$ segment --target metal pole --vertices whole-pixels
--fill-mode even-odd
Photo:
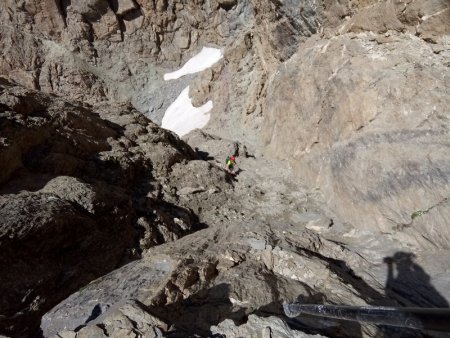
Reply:
[[[303,314],[346,320],[393,326],[417,329],[441,331],[450,332],[450,309],[446,308],[408,308],[388,307],[366,306],[361,307],[353,306],[340,306],[311,304],[283,303],[284,312],[288,317],[293,318]]]

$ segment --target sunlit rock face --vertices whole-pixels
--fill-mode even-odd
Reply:
[[[448,198],[450,194],[449,130],[450,76],[448,65],[449,52],[448,47],[449,27],[441,21],[450,16],[443,2],[434,4],[415,2],[413,7],[406,6],[406,14],[420,7],[423,19],[414,27],[405,17],[404,8],[398,8],[391,4],[377,4],[369,8],[385,11],[386,15],[378,16],[368,9],[362,9],[336,29],[336,36],[329,38],[326,33],[316,39],[306,42],[294,56],[280,67],[268,90],[264,136],[268,153],[278,158],[288,159],[300,176],[305,177],[309,185],[321,189],[329,206],[341,219],[351,223],[359,230],[394,234],[399,231],[404,232],[404,239],[416,248],[429,247],[448,248],[450,243],[447,233],[449,210]]]
[[[45,337],[170,336],[242,336],[421,337],[435,334],[301,316],[292,320],[283,315],[282,301],[320,304],[449,307],[449,201],[450,13],[448,1],[293,1],[245,0],[147,1],[139,0],[25,1],[0,0],[0,334],[24,338],[41,332]],[[225,158],[236,154],[235,177],[225,170]]]

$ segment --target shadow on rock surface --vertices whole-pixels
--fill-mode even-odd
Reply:
[[[0,133],[5,140],[0,147],[0,162],[3,166],[0,175],[0,239],[2,251],[0,260],[0,288],[0,333],[17,337],[27,337],[37,330],[42,315],[63,299],[89,282],[138,257],[139,250],[181,237],[203,227],[194,213],[190,210],[161,199],[161,178],[176,162],[194,160],[194,153],[191,148],[172,134],[161,129],[128,106],[112,108],[95,112],[85,106],[75,105],[61,99],[29,91],[12,85],[0,86],[1,100]]]
[[[402,305],[409,306],[426,307],[446,308],[450,305],[445,298],[432,286],[430,276],[418,264],[414,262],[415,255],[412,253],[398,251],[391,257],[385,257],[384,261],[387,265],[388,271],[386,283],[386,297],[397,299]],[[393,272],[395,267],[396,273]]]
[[[339,320],[323,318],[307,315],[302,315],[301,317],[291,318],[286,317],[283,308],[282,301],[279,300],[263,306],[253,313],[261,317],[276,316],[286,322],[291,329],[301,331],[305,333],[314,335],[318,334],[331,337],[347,337],[362,338],[363,336],[360,323]],[[316,292],[305,285],[305,288],[310,291],[308,295],[302,295],[297,298],[296,302],[303,304],[322,304],[326,303],[326,295],[320,292]]]
[[[208,161],[210,160],[214,160],[215,158],[208,153],[208,152],[200,150],[199,149],[198,147],[195,147],[195,151],[197,158],[201,159],[202,160]]]
[[[230,285],[223,283],[206,290],[202,290],[179,302],[163,306],[150,306],[146,308],[148,312],[157,316],[167,322],[173,324],[171,332],[167,337],[190,337],[196,334],[202,336],[211,336],[210,327],[218,324],[226,319],[232,319],[238,326],[246,321],[247,317],[245,309],[234,305],[230,299]]]
[[[440,308],[449,308],[447,300],[431,285],[431,277],[414,260],[415,256],[413,253],[398,251],[391,257],[385,257],[383,261],[387,264],[387,278],[385,288],[386,299],[394,299],[401,305],[407,307]],[[423,332],[411,329],[380,325],[376,337],[397,337],[401,338],[412,337],[425,337],[434,336],[432,332]],[[436,334],[440,337],[442,335]]]
[[[329,264],[328,268],[342,279],[342,281],[352,286],[366,303],[373,306],[412,307],[439,307],[443,308],[448,307],[448,302],[430,283],[431,278],[414,260],[415,254],[398,251],[391,257],[385,257],[384,261],[388,267],[385,294],[384,296],[358,276],[354,272],[345,262],[333,259],[326,258]],[[442,337],[447,335],[440,333],[382,325],[367,325],[356,322],[325,318],[303,314],[297,318],[289,319],[285,318],[280,302],[275,302],[260,308],[257,314],[262,316],[275,315],[286,321],[291,328],[314,334],[320,334],[335,337],[360,337],[371,336],[379,338],[397,337],[401,338],[412,337]],[[328,304],[327,295],[310,290],[310,294],[306,296],[299,296],[297,300],[298,304]],[[354,305],[352,304],[332,304],[336,305]]]

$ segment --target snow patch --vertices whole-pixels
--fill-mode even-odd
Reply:
[[[223,56],[222,52],[220,49],[204,47],[200,52],[185,63],[182,68],[176,71],[169,73],[164,74],[164,80],[168,81],[169,80],[177,79],[185,75],[189,74],[193,74],[204,70],[210,67],[220,60]]]
[[[190,98],[189,97],[189,85],[181,93],[175,101],[168,107],[162,120],[161,126],[166,129],[173,131],[181,137],[194,129],[204,127],[208,122],[210,118],[209,112],[213,107],[212,101],[209,101],[202,106],[197,108],[193,106]]]

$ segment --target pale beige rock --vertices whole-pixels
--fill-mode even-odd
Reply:
[[[190,32],[187,30],[182,28],[178,30],[175,33],[174,37],[173,42],[177,47],[181,49],[185,49],[189,48],[190,44]]]
[[[363,231],[395,232],[397,225],[405,224],[409,226],[412,222],[411,215],[417,210],[427,209],[441,202],[450,192],[448,184],[449,168],[447,150],[436,144],[446,144],[450,126],[448,118],[449,96],[448,69],[444,64],[444,57],[435,54],[423,40],[410,36],[397,42],[378,44],[367,40],[368,35],[362,33],[351,40],[344,36],[336,39],[319,41],[305,48],[280,69],[279,75],[274,80],[270,91],[265,129],[268,152],[274,156],[289,159],[299,173],[312,186],[320,187],[330,208],[342,219],[350,222]],[[436,218],[434,226],[441,235],[432,238],[443,248],[448,246],[449,240],[445,234],[446,224]],[[445,208],[436,207],[436,211],[445,212]],[[311,70],[317,67],[322,70],[318,73]],[[414,234],[409,242],[416,243]],[[416,149],[416,144],[421,144],[421,150]],[[288,95],[294,89],[297,95]]]
[[[348,31],[352,32],[369,31],[376,33],[384,33],[390,30],[401,31],[405,28],[404,26],[397,17],[394,4],[390,2],[380,2],[368,7],[366,7],[358,11],[345,25],[345,29],[343,33]]]
[[[138,31],[143,26],[144,22],[144,16],[140,15],[136,16],[137,17],[132,16],[129,18],[124,18],[125,32],[126,35],[130,35]]]
[[[100,327],[94,326],[89,326],[84,328],[83,328],[78,332],[76,336],[80,338],[104,338],[108,337]],[[125,336],[120,336],[123,337],[127,337]],[[130,337],[132,336],[127,336]]]
[[[117,0],[117,9],[115,8],[113,8],[115,11],[117,15],[124,15],[125,13],[137,8],[136,7],[135,4],[133,0]]]
[[[91,23],[93,31],[96,39],[102,40],[110,36],[114,36],[119,30],[120,32],[119,24],[113,11],[109,7],[105,13],[101,15],[99,19]]]
[[[2,214],[10,229],[28,231],[15,223],[30,224],[41,235],[43,225],[56,230],[45,237],[57,242],[65,233],[73,241],[84,226],[103,221],[101,229],[113,229],[107,240],[94,232],[78,246],[109,245],[84,256],[75,255],[73,246],[52,249],[62,258],[67,251],[78,267],[87,262],[91,269],[57,273],[63,281],[55,286],[54,269],[71,264],[25,267],[32,288],[2,274],[2,310],[23,302],[28,306],[0,314],[2,321],[22,311],[41,311],[62,296],[43,287],[71,292],[64,280],[81,276],[91,281],[100,266],[106,272],[122,263],[108,255],[129,243],[126,252],[135,258],[140,250],[145,258],[104,276],[71,296],[43,318],[44,333],[85,326],[83,334],[102,335],[94,326],[113,336],[129,336],[133,330],[145,337],[205,335],[226,320],[221,333],[263,336],[292,336],[301,334],[286,327],[279,305],[284,300],[355,305],[448,306],[448,198],[449,56],[449,6],[447,0],[375,1],[290,1],[252,0],[147,1],[139,0],[24,1],[0,0],[0,74],[26,86],[84,103],[46,104],[56,99],[0,87],[0,154],[2,166],[0,173]],[[214,106],[206,132],[197,131],[185,137],[196,152],[128,107],[118,108],[120,102],[129,102],[158,123],[167,108],[189,83],[195,106],[213,100]],[[224,58],[208,70],[166,83],[162,74],[176,70],[205,46],[223,49]],[[300,317],[298,325],[328,336],[378,336],[376,328]],[[28,254],[22,241],[12,257],[2,249],[6,262],[28,262],[36,256],[36,245],[29,239],[32,254],[17,260],[17,254]],[[234,179],[223,171],[225,157],[237,149],[239,173]],[[289,161],[297,173],[296,177],[275,157]],[[266,320],[252,313],[277,315]],[[52,243],[39,239],[40,247],[47,248]],[[191,229],[201,231],[183,238]],[[388,274],[388,261],[396,273]],[[99,112],[101,119],[92,117],[92,111]],[[127,223],[126,232],[116,230]]]
[[[85,16],[89,18],[89,19],[93,18],[97,18],[110,8],[109,7],[107,0],[79,0],[81,1],[71,2],[69,8],[75,12]]]
[[[238,326],[231,320],[226,320],[215,326],[211,327],[212,334],[224,335],[228,337],[238,337],[261,338],[310,338],[314,337],[318,338],[324,336],[318,335],[311,335],[298,331],[292,329],[287,326],[286,323],[275,317],[261,318],[255,315],[250,315],[246,324]]]

